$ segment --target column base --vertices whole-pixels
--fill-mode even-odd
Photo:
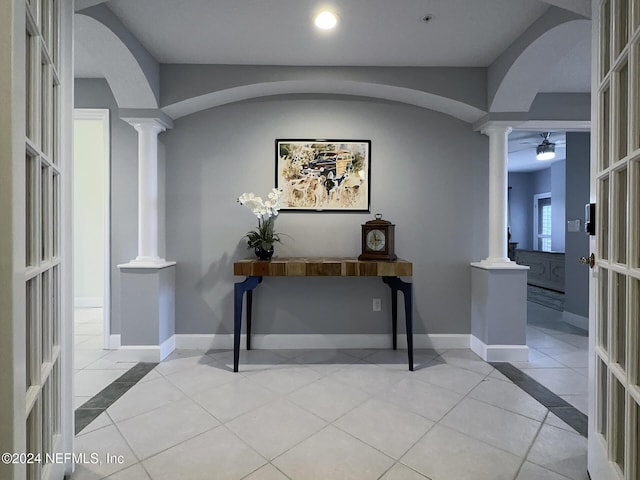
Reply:
[[[527,296],[526,291],[528,267],[515,264],[515,262],[499,263],[478,262],[472,264],[471,344],[471,349],[486,361],[526,361],[528,354],[528,348],[526,344],[527,310]]]
[[[136,262],[131,262],[121,267],[121,300],[120,304],[121,324],[120,350],[130,350],[130,354],[135,354],[143,358],[153,358],[159,361],[163,359],[175,349],[175,266],[175,262],[168,262],[167,268],[156,265],[140,265]]]
[[[470,344],[471,350],[484,360],[487,362],[528,362],[528,356],[529,350],[527,345],[487,345],[483,342],[473,335],[471,335]]]

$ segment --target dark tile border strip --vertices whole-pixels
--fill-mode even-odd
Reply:
[[[496,362],[489,363],[523,390],[543,405],[575,430],[582,436],[587,437],[588,425],[588,417],[563,399],[517,368],[510,363]]]
[[[139,362],[89,400],[75,410],[75,436],[79,433],[118,399],[154,368],[159,363],[145,362]]]

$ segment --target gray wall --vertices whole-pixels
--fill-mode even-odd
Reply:
[[[566,194],[565,189],[566,165],[565,160],[555,162],[545,169],[532,172],[510,172],[508,176],[509,186],[512,187],[510,193],[510,209],[512,241],[519,243],[517,249],[535,249],[536,246],[533,241],[533,196],[542,193],[551,193],[552,201],[552,250],[561,252],[565,251],[565,232],[566,228],[565,211]]]
[[[120,333],[121,318],[120,313],[120,272],[116,265],[128,262],[137,256],[137,235],[138,143],[138,135],[132,126],[118,118],[118,106],[105,79],[75,79],[75,108],[108,108],[110,112],[110,128],[111,132],[110,153],[111,197],[110,201],[111,215],[110,221],[111,229],[110,239],[111,265],[111,330],[113,334]],[[159,223],[160,239],[164,237],[164,176],[165,150],[160,140],[158,147],[159,207]],[[165,248],[164,240],[159,243],[160,256],[164,256]]]
[[[589,202],[590,162],[590,133],[569,133],[567,134],[566,185],[566,221],[580,220],[581,232],[567,232],[565,244],[565,311],[588,318],[588,279],[589,271],[588,267],[577,262],[577,257],[589,255],[589,238],[584,232],[584,205]]]
[[[471,276],[469,262],[487,257],[488,183],[488,139],[471,129],[470,125],[439,113],[400,104],[338,98],[309,99],[277,97],[222,106],[179,119],[162,138],[166,147],[167,257],[176,261],[176,333],[232,333],[233,283],[241,279],[232,275],[234,260],[251,257],[242,235],[257,224],[251,212],[235,202],[243,191],[264,195],[274,186],[274,138],[327,138],[370,139],[372,143],[372,195],[371,214],[335,213],[280,213],[275,229],[288,235],[282,244],[276,244],[276,256],[356,256],[360,249],[360,225],[379,212],[396,224],[396,250],[399,256],[414,262],[415,326],[416,333],[470,333]],[[255,333],[389,333],[389,290],[377,279],[316,278],[268,278],[254,294]],[[372,312],[372,297],[382,298],[383,312]]]
[[[510,221],[511,241],[518,243],[517,249],[532,249],[532,240],[533,234],[532,215],[531,211],[533,194],[532,191],[531,174],[527,172],[514,172],[508,174],[508,182],[511,189],[509,193],[510,197]]]
[[[531,173],[532,188],[532,192],[534,195],[540,193],[551,192],[551,172],[550,168],[545,168],[545,169],[536,171]],[[531,205],[533,201],[531,198]]]
[[[565,160],[553,162],[550,168],[551,173],[550,177],[551,185],[552,219],[552,245],[551,247],[553,251],[561,252],[565,252],[565,234],[566,226],[565,219],[566,185]]]

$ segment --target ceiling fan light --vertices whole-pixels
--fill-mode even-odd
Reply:
[[[542,160],[540,161],[549,160],[555,158],[555,144],[548,141],[548,135],[538,147],[537,145],[536,152],[536,156],[537,160]]]
[[[538,160],[544,161],[546,160],[550,160],[554,158],[555,158],[555,152],[551,151],[549,151],[545,152],[537,153],[536,158]]]

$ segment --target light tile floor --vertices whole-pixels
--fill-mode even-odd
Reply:
[[[72,480],[98,479],[123,480],[287,480],[379,479],[384,480],[504,480],[586,479],[586,439],[469,350],[416,350],[416,371],[406,370],[406,352],[385,350],[287,350],[242,352],[240,373],[232,373],[232,353],[225,351],[177,351],[145,377],[76,437],[76,452],[122,455],[122,462],[78,465]],[[554,311],[529,303],[531,359],[518,367],[578,407],[586,395],[586,378],[581,355],[586,349],[585,336],[555,323]],[[88,394],[108,378],[105,372],[128,368],[114,352],[104,352],[77,372],[82,392]],[[88,380],[96,371],[99,378],[93,383]]]
[[[132,367],[136,364],[114,361],[108,356],[114,352],[103,349],[103,308],[77,308],[74,312],[74,405],[75,409],[88,400]]]
[[[562,312],[557,311],[528,301],[528,316],[527,343],[530,349],[529,362],[521,362],[512,364],[537,381],[564,399],[586,415],[587,411],[588,365],[588,339],[587,332],[562,322]]]

